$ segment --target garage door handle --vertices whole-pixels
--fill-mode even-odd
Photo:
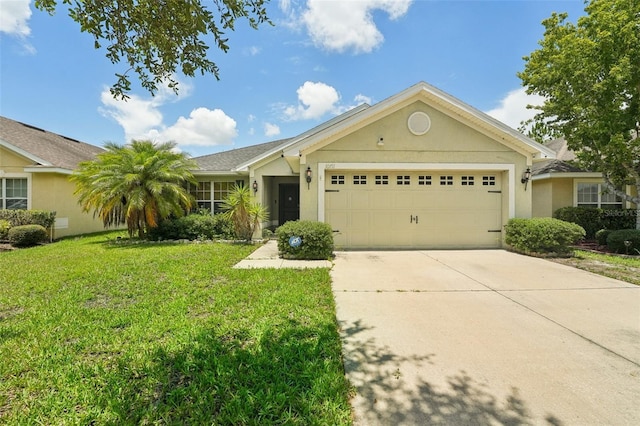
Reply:
[[[410,223],[413,223],[415,219],[415,222],[417,225],[418,221],[418,217],[416,214],[415,218],[412,214],[410,217]]]

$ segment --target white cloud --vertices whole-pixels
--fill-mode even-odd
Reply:
[[[544,97],[537,95],[528,95],[525,88],[519,88],[508,93],[500,102],[499,106],[485,113],[517,130],[522,122],[534,117],[537,112],[535,109],[527,109],[527,105],[541,105],[544,101]]]
[[[337,110],[337,104],[340,99],[338,92],[333,87],[321,82],[313,82],[307,81],[302,86],[297,89],[298,99],[298,105],[284,107],[284,113],[285,117],[290,120],[314,119],[322,117],[326,113]]]
[[[176,101],[190,92],[191,87],[181,83],[180,96],[176,96],[169,90],[162,88],[155,97],[145,99],[132,94],[127,101],[114,99],[107,88],[101,94],[101,99],[103,106],[98,110],[105,116],[110,117],[117,121],[123,128],[127,143],[133,139],[142,139],[158,142],[175,141],[181,150],[188,146],[196,147],[211,146],[232,144],[238,133],[235,120],[228,116],[221,109],[196,108],[191,111],[188,117],[180,116],[174,124],[166,125],[160,108],[167,103]]]
[[[0,3],[0,32],[16,37],[19,41],[25,54],[35,54],[37,49],[28,41],[31,31],[28,22],[32,14],[30,7],[30,0],[2,0]]]
[[[0,2],[0,31],[14,36],[23,37],[30,35],[31,31],[28,22],[32,14],[30,7],[31,0],[4,0]]]
[[[266,137],[276,136],[280,134],[281,132],[280,128],[278,125],[270,123],[265,123],[264,128],[264,133]]]
[[[293,21],[299,21],[303,23],[314,44],[330,51],[342,52],[349,51],[356,53],[369,53],[384,41],[384,37],[377,27],[373,19],[373,11],[385,11],[391,20],[395,20],[406,14],[413,0],[345,0],[341,1],[307,0],[305,7],[297,7],[289,0],[281,0],[280,7],[289,17]]]

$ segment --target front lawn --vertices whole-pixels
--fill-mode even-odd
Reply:
[[[111,232],[0,254],[0,424],[206,424],[210,425],[279,424],[350,424],[349,387],[344,375],[328,270],[235,270],[230,268],[256,247],[224,244],[132,244],[114,239],[123,233]]]
[[[556,262],[572,266],[601,275],[638,285],[640,285],[640,258],[636,257],[624,257],[613,255],[595,253],[584,250],[576,250],[573,258],[560,258],[552,259]]]

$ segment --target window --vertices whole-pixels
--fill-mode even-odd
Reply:
[[[221,213],[223,211],[221,207],[224,200],[226,200],[229,194],[236,184],[236,182],[213,182],[213,194],[214,214]]]
[[[0,180],[0,209],[28,209],[28,191],[27,178],[4,178]]]
[[[496,180],[495,176],[483,176],[482,179],[482,185],[485,186],[495,186],[496,182]]]
[[[376,175],[375,178],[375,185],[388,185],[388,175]]]
[[[366,185],[367,181],[367,179],[366,175],[354,175],[353,178],[353,184],[356,185]]]
[[[345,176],[343,175],[332,175],[331,178],[331,184],[334,185],[343,185],[345,182]]]
[[[397,178],[397,185],[410,185],[410,176],[406,175],[398,175]]]
[[[474,176],[462,176],[461,179],[461,185],[464,186],[473,186],[474,184]]]
[[[614,194],[610,193],[604,185],[604,184],[589,182],[578,182],[577,185],[576,206],[581,207],[604,208],[615,209],[622,208],[622,199]]]
[[[211,211],[212,204],[211,189],[211,182],[198,182],[198,185],[189,185],[189,191],[191,195],[195,198],[198,209],[203,209]]]
[[[432,184],[432,177],[427,175],[422,175],[418,176],[418,185],[427,185],[427,186]]]
[[[453,176],[440,176],[440,185],[443,186],[449,186],[453,185]]]

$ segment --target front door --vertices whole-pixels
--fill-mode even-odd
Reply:
[[[288,221],[299,220],[299,184],[279,184],[279,225],[281,225]]]

